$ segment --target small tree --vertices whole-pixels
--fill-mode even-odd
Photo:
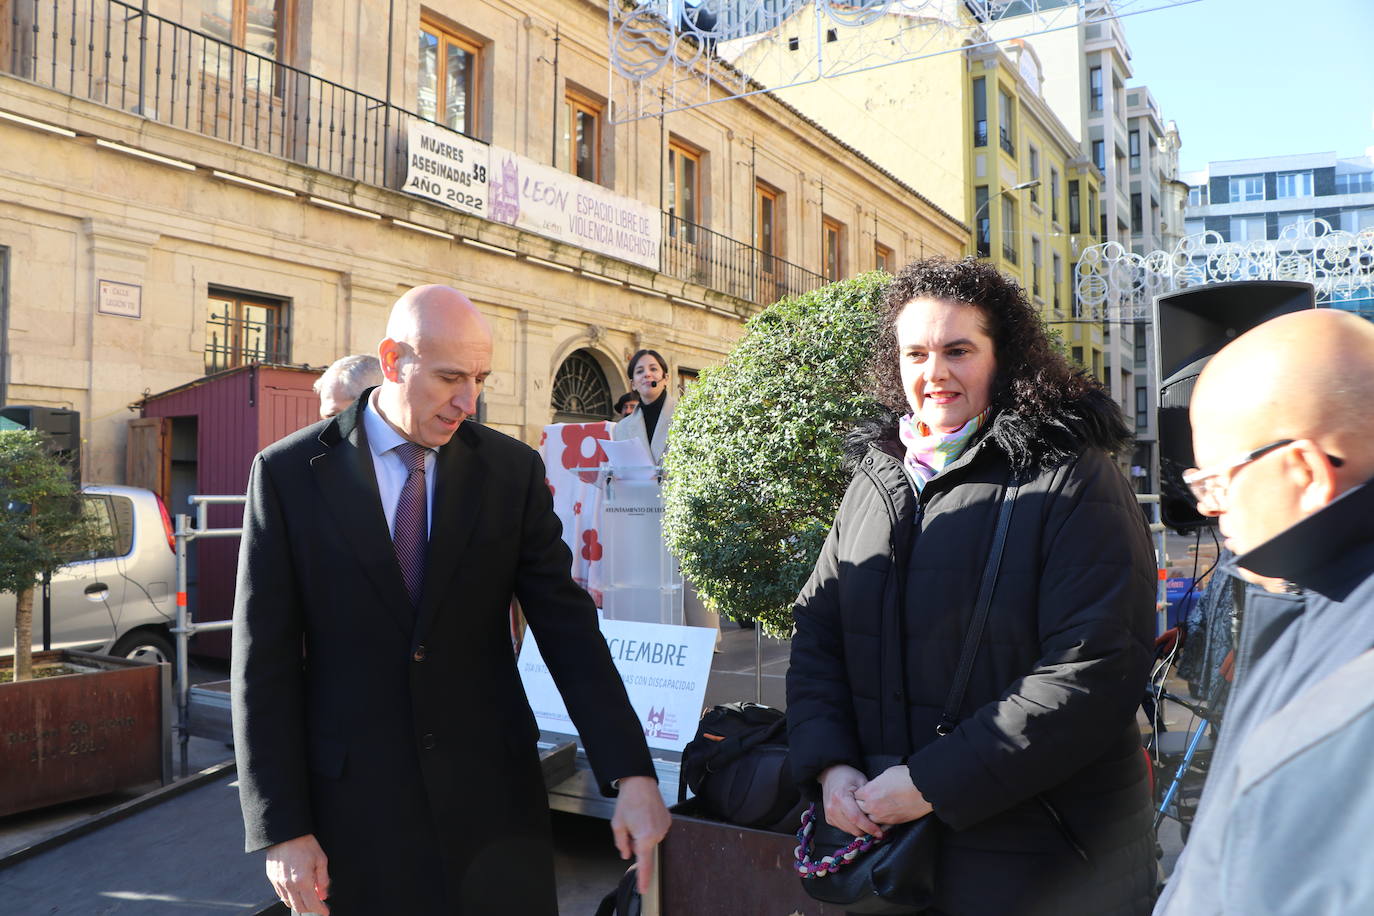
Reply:
[[[891,279],[886,273],[872,273],[776,303],[749,321],[744,336],[720,366],[705,370],[676,406],[666,459],[667,478],[664,534],[682,569],[711,607],[740,620],[756,620],[775,636],[792,632],[792,602],[811,571],[849,479],[843,465],[843,438],[854,421],[875,414],[879,407],[863,389],[876,331],[876,305]]]
[[[31,678],[32,616],[35,588],[41,578],[84,554],[101,548],[106,539],[83,511],[78,489],[62,463],[47,451],[45,437],[39,431],[0,431],[0,513],[4,513],[0,530],[0,591],[16,595],[14,680]]]

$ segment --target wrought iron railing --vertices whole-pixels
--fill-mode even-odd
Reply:
[[[818,288],[829,282],[823,276],[739,241],[665,212],[663,216],[663,232],[660,269],[662,273],[761,305],[768,305],[786,296],[795,295]]]
[[[406,124],[419,115],[119,0],[12,0],[11,21],[1,25],[12,29],[10,60],[0,61],[12,74],[75,96],[130,111],[147,118],[360,181],[396,188],[404,174]]]
[[[11,0],[11,16],[0,28],[12,28],[9,59],[0,61],[12,74],[68,94],[132,112],[147,118],[375,186],[399,189],[405,180],[407,131],[411,121],[434,122],[408,110],[157,15],[122,0]],[[825,285],[824,277],[736,240],[664,212],[660,268],[663,273],[763,305]]]

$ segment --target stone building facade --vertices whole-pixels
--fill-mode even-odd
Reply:
[[[965,224],[777,98],[766,94],[622,124],[607,99],[606,10],[600,3],[556,0],[534,11],[494,0],[466,4],[228,0],[212,5],[152,0],[147,16],[116,0],[0,0],[0,371],[4,401],[75,408],[83,414],[85,480],[122,482],[131,402],[250,361],[321,366],[346,353],[373,350],[396,294],[417,283],[446,282],[467,291],[496,327],[495,369],[484,404],[486,423],[533,443],[552,419],[599,415],[627,386],[623,361],[641,345],[662,350],[680,384],[725,355],[748,317],[779,296],[923,254],[959,255],[969,235]],[[535,226],[474,209],[461,195],[447,202],[404,191],[418,135],[452,138],[452,148],[490,149],[491,163],[524,164],[523,196],[544,192],[567,206],[568,224]],[[580,205],[586,213],[636,214],[646,239],[633,256],[613,256],[571,230]]]

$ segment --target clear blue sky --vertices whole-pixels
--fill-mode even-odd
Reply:
[[[1374,0],[1203,0],[1122,17],[1134,72],[1130,85],[1148,84],[1165,118],[1177,121],[1182,139],[1181,169],[1202,169],[1210,161],[1326,151],[1345,157],[1364,155],[1374,144]],[[1123,13],[1163,5],[1171,0],[1122,0]]]

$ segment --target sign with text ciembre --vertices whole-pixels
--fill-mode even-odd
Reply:
[[[602,620],[601,631],[651,748],[679,752],[694,736],[702,708],[715,645],[715,629],[613,620]],[[541,730],[570,734],[578,734],[536,644],[532,630],[526,634],[519,659],[519,670],[530,705]]]

